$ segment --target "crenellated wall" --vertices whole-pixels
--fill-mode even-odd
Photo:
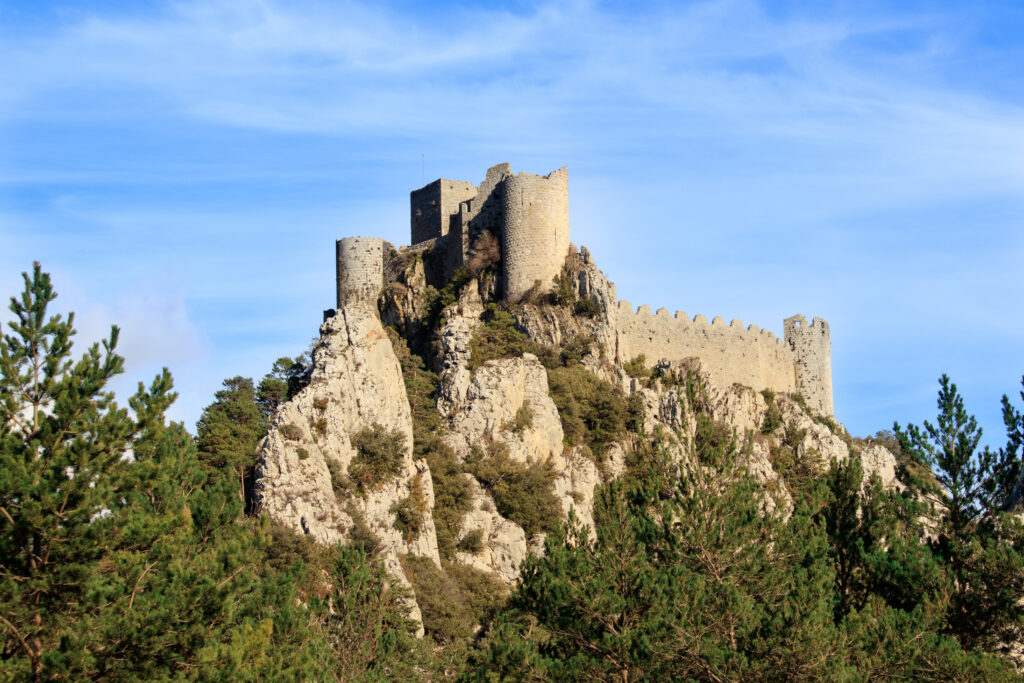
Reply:
[[[784,320],[786,342],[793,352],[794,356],[797,392],[802,393],[813,410],[828,415],[834,415],[832,379],[830,353],[830,330],[827,322],[816,316],[809,326],[803,315],[796,315]]]
[[[649,367],[660,359],[677,360],[695,356],[701,358],[724,385],[739,383],[760,390],[795,391],[794,355],[791,349],[771,332],[752,325],[744,329],[741,321],[735,319],[727,326],[721,317],[715,317],[709,325],[704,315],[697,315],[691,321],[685,312],[677,311],[673,316],[664,308],[653,315],[649,306],[642,306],[634,313],[630,302],[620,301],[618,305],[618,362],[623,363],[643,354]]]
[[[350,237],[336,241],[336,270],[337,304],[338,309],[352,303],[363,303],[375,306],[383,285],[384,257],[388,244],[384,239],[372,237]]]
[[[523,173],[505,179],[505,224],[502,236],[502,256],[504,264],[504,294],[507,301],[518,301],[538,280],[542,291],[550,290],[553,278],[561,272],[570,244],[569,233],[568,178],[567,167],[563,167],[545,176]]]
[[[439,288],[461,267],[465,266],[474,238],[488,230],[501,242],[503,296],[507,302],[516,302],[538,282],[542,291],[550,290],[553,278],[561,273],[570,244],[569,225],[568,174],[565,166],[545,176],[523,173],[513,174],[507,162],[490,167],[478,188],[467,182],[440,179],[410,193],[412,245],[429,252],[425,258],[427,281]],[[710,324],[702,314],[690,319],[683,311],[671,316],[664,308],[653,314],[647,305],[634,312],[629,302],[620,301],[612,322],[617,346],[615,357],[620,364],[644,354],[649,366],[661,359],[674,360],[699,356],[723,384],[739,383],[760,390],[803,393],[812,409],[827,416],[833,414],[829,327],[825,321],[816,317],[810,326],[800,314],[785,320],[785,339],[751,324],[746,330],[738,319],[728,325],[718,316]],[[338,242],[338,301],[376,297],[381,286],[380,265],[383,249],[364,237]]]

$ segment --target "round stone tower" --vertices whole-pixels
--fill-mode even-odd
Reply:
[[[553,278],[561,272],[570,244],[569,229],[568,182],[567,168],[563,167],[545,176],[523,173],[508,176],[505,180],[504,203],[504,229],[502,235],[502,256],[504,263],[504,296],[507,301],[518,301],[538,280],[541,292],[550,290]]]
[[[354,302],[375,306],[383,285],[385,245],[386,241],[380,238],[368,237],[350,237],[336,241],[336,269],[337,305],[339,309]]]

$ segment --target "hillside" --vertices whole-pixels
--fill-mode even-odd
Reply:
[[[280,359],[262,381],[231,377],[200,419],[196,438],[162,417],[175,397],[167,371],[130,399],[131,414],[118,408],[103,386],[121,369],[116,333],[71,364],[71,321],[46,315],[54,290],[37,265],[11,308],[18,320],[6,328],[2,357],[2,557],[4,678],[421,680],[706,680],[825,679],[1015,680],[1024,591],[1024,531],[1016,511],[1024,418],[1004,396],[1008,443],[996,451],[978,448],[978,429],[945,376],[940,385],[938,426],[910,427],[860,440],[801,395],[723,381],[704,358],[622,358],[615,292],[586,249],[569,249],[553,280],[510,301],[501,286],[502,250],[484,231],[474,239],[467,264],[438,287],[428,282],[429,251],[381,247],[381,287],[362,290],[327,313],[310,355]]]

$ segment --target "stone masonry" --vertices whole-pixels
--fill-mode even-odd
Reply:
[[[513,174],[508,163],[492,166],[479,186],[442,178],[410,193],[411,250],[426,253],[427,280],[439,287],[459,269],[466,266],[475,240],[486,230],[500,241],[502,253],[501,289],[505,302],[516,303],[536,285],[539,292],[550,290],[554,278],[561,272],[570,248],[569,228],[568,173],[565,166],[545,176],[523,173]],[[684,311],[671,315],[664,308],[653,314],[647,305],[634,312],[629,301],[612,302],[607,313],[615,341],[614,360],[622,364],[643,354],[649,366],[662,359],[671,361],[698,356],[726,386],[737,383],[756,389],[802,393],[813,411],[829,416],[833,415],[829,325],[818,317],[809,326],[802,314],[785,319],[783,340],[753,324],[745,329],[738,319],[728,325],[718,316],[709,324],[703,314],[690,319]],[[373,304],[384,286],[384,263],[391,245],[377,238],[355,237],[337,241],[337,307],[354,302]]]

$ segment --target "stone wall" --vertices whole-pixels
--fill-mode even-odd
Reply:
[[[369,237],[350,237],[336,241],[336,269],[337,305],[339,309],[351,303],[364,303],[376,306],[376,302],[383,286],[384,260],[387,242],[381,238]]]
[[[459,205],[459,218],[452,225],[460,225],[467,243],[484,230],[489,230],[497,237],[505,227],[504,210],[504,182],[507,178],[512,177],[510,165],[506,162],[489,168],[483,181],[472,198],[466,200]]]
[[[832,379],[830,353],[830,330],[827,321],[816,317],[809,326],[802,314],[785,319],[785,340],[794,353],[796,384],[796,390],[804,395],[809,407],[816,412],[830,416],[834,414]]]
[[[516,301],[539,280],[543,292],[550,289],[553,278],[561,272],[570,244],[569,235],[568,170],[564,167],[545,176],[523,173],[505,179],[504,205],[505,223],[502,235],[502,256],[504,264],[504,292],[506,301]]]
[[[411,244],[415,245],[425,241],[447,235],[453,226],[460,211],[460,204],[476,195],[477,190],[472,183],[446,179],[439,179],[410,193],[411,235]]]
[[[698,315],[691,321],[685,312],[677,311],[673,317],[665,308],[652,315],[649,306],[642,306],[634,313],[630,302],[620,301],[618,305],[618,344],[616,359],[621,364],[643,354],[649,367],[660,359],[679,360],[689,357],[700,357],[724,386],[739,383],[757,389],[790,392],[797,390],[795,374],[795,357],[791,348],[771,332],[752,325],[744,329],[740,320],[734,320],[727,326],[721,317],[716,317],[709,325],[705,316]]]

